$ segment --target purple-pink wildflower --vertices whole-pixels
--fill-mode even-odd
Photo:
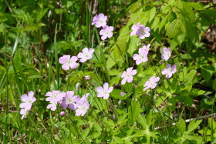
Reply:
[[[120,92],[120,96],[123,96],[127,94],[124,92]]]
[[[127,70],[122,73],[121,78],[123,78],[121,82],[121,83],[123,86],[126,82],[131,83],[133,81],[133,77],[137,72],[137,70],[133,70],[133,67],[129,67]]]
[[[104,26],[100,31],[99,35],[100,34],[101,35],[101,39],[104,40],[108,38],[110,38],[114,35],[113,34],[114,27],[110,26]]]
[[[150,46],[150,44],[147,45],[145,45],[141,48],[139,50],[138,54],[134,54],[133,57],[133,58],[136,62],[137,66],[138,65],[144,62],[148,61],[148,56],[147,58]]]
[[[150,37],[150,28],[148,27],[144,27],[146,26],[139,24],[141,23],[136,23],[138,24],[134,24],[132,27],[132,32],[130,34],[131,36],[135,35],[139,36],[140,39],[143,39],[147,37]]]
[[[21,110],[20,111],[21,116],[22,115],[21,119],[27,118],[26,117],[26,116],[31,109],[32,105],[36,100],[36,98],[34,96],[34,92],[30,91],[30,92],[27,93],[29,94],[25,94],[21,96],[21,101],[22,103],[20,105]]]
[[[172,52],[170,48],[165,47],[161,49],[161,58],[166,61],[171,57],[171,52]]]
[[[81,52],[76,56],[81,60],[78,60],[82,63],[86,62],[86,61],[91,59],[93,57],[94,49],[92,48],[85,48],[81,51],[83,52]]]
[[[77,106],[75,110],[75,115],[78,116],[84,116],[90,107],[90,105],[87,98],[89,95],[88,93],[86,94],[81,98],[80,99],[77,103]]]
[[[67,70],[69,70],[71,67],[71,69],[75,69],[80,65],[77,63],[78,59],[76,56],[72,56],[72,57],[69,55],[63,55],[63,56],[59,58],[59,63],[62,64],[62,69]]]
[[[158,81],[159,83],[160,78],[155,76],[151,76],[153,77],[149,77],[151,78],[145,82],[144,86],[144,90],[150,89],[154,89],[157,85]]]
[[[97,97],[102,97],[104,99],[108,99],[110,94],[113,90],[113,87],[109,87],[109,85],[107,82],[103,84],[103,87],[97,87],[96,89],[97,93]]]
[[[62,110],[60,113],[60,116],[64,116],[65,114],[64,110],[63,112]]]
[[[73,110],[77,109],[76,108],[76,103],[81,99],[79,97],[74,95],[74,91],[67,91],[66,93],[65,91],[65,95],[62,101],[61,106],[62,106],[64,110],[65,109],[68,107]]]
[[[93,18],[92,25],[95,25],[97,28],[106,26],[107,24],[107,16],[106,16],[102,13],[99,14],[94,16]]]
[[[56,109],[56,106],[57,104],[62,102],[63,98],[65,97],[65,93],[57,90],[52,90],[54,91],[47,92],[45,96],[47,96],[46,101],[50,102],[50,103],[47,107],[47,108],[52,110],[53,111],[57,110]]]
[[[166,76],[166,78],[171,78],[174,73],[176,73],[176,65],[175,64],[171,66],[170,64],[167,64],[165,69],[162,70],[162,74]]]

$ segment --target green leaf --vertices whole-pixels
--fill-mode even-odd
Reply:
[[[198,127],[202,121],[203,120],[195,120],[191,122],[190,123],[188,127],[188,131],[186,132],[191,132],[198,128]]]
[[[181,133],[182,135],[186,130],[186,125],[185,121],[181,118],[180,118],[176,125],[177,125],[177,127]]]
[[[186,83],[191,83],[193,80],[196,74],[196,70],[191,70],[190,72],[186,74],[184,79]]]
[[[184,24],[183,25],[182,20],[178,19],[176,19],[171,22],[167,24],[166,23],[165,30],[166,30],[166,34],[169,38],[173,38],[177,36],[179,34],[184,32],[182,27]]]
[[[130,123],[134,123],[137,119],[141,111],[140,105],[138,101],[132,100],[131,102],[131,106],[129,106],[128,111],[128,120]]]
[[[206,81],[209,81],[211,78],[213,74],[214,71],[215,70],[210,67],[208,68],[209,67],[205,68],[202,68],[201,71],[202,76],[204,77]]]
[[[132,36],[134,37],[130,37],[129,46],[128,50],[126,51],[132,56],[135,50],[137,50],[140,40],[138,37]]]

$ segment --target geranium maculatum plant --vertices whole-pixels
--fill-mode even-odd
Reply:
[[[215,105],[216,97],[215,93],[216,87],[216,62],[214,50],[209,48],[214,42],[207,34],[209,26],[213,27],[216,22],[216,11],[213,3],[205,4],[180,0],[131,0],[127,1],[123,0],[102,0],[86,1],[72,0],[50,1],[41,0],[37,1],[30,0],[22,2],[16,0],[12,2],[7,0],[0,3],[0,108],[3,112],[0,115],[0,141],[4,143],[68,143],[79,144],[83,143],[108,144],[150,144],[154,143],[175,144],[189,144],[216,143],[216,137]]]

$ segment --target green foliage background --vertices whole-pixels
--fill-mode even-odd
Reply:
[[[5,0],[0,0],[0,130],[0,142],[5,143],[70,143],[74,144],[87,143],[110,143],[115,144],[146,143],[183,144],[216,142],[216,123],[215,118],[205,118],[199,119],[200,116],[216,113],[215,103],[216,95],[216,54],[210,51],[202,40],[203,35],[210,25],[216,24],[216,11],[212,2],[206,5],[196,2],[191,2],[180,0],[99,0],[97,7],[95,1],[67,0],[52,1],[40,0],[13,1]],[[76,93],[81,95],[87,92],[91,94],[90,100],[91,108],[85,117],[75,117],[73,111],[68,111],[65,117],[59,116],[60,109],[56,112],[52,112],[46,109],[45,94],[48,90],[58,89],[63,91],[74,90],[78,81],[81,85]],[[143,92],[143,83],[151,76],[156,74],[161,76],[160,71],[166,65],[160,61],[160,48],[164,46],[168,46],[173,50],[171,63],[177,65],[177,73],[169,80],[163,79],[158,87],[150,92]],[[137,66],[138,74],[134,80],[134,84],[119,85],[121,73],[129,66],[134,66],[132,56],[143,43],[151,43],[150,62]],[[59,57],[65,54],[75,55],[85,47],[95,47],[95,57],[85,65],[74,71],[66,72],[61,70],[61,66],[58,62]],[[102,42],[96,28],[91,25],[92,17],[99,12],[104,13],[109,17],[109,25],[115,26],[114,37],[108,41]],[[37,100],[26,120],[21,120],[19,112],[20,96],[30,90],[35,91]],[[135,37],[130,37],[131,26],[139,22],[151,28],[151,37],[142,41]],[[94,91],[95,87],[106,81],[115,86],[115,90],[111,93],[111,98],[107,101],[97,98]],[[90,76],[91,80],[83,80],[86,75]],[[126,96],[119,96],[122,91],[126,92]],[[189,122],[185,119],[198,118]]]

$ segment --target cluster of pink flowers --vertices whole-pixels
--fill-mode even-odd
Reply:
[[[46,93],[45,96],[47,97],[46,100],[50,103],[47,105],[47,109],[54,111],[58,108],[57,107],[58,103],[64,110],[67,108],[68,108],[75,111],[75,115],[78,116],[84,116],[87,112],[90,107],[90,105],[87,98],[88,98],[89,94],[88,93],[84,95],[80,98],[79,96],[74,95],[74,91],[72,91],[62,92],[58,90],[54,90]],[[36,99],[34,96],[34,92],[31,91],[27,93],[29,94],[25,94],[21,96],[21,100],[20,109],[21,107],[20,114],[22,115],[21,119],[26,118],[26,116],[31,109],[32,105],[36,100]],[[62,116],[66,113],[63,111],[59,114]]]
[[[76,95],[74,91],[70,91],[64,92],[57,90],[53,90],[46,93],[45,96],[47,96],[46,101],[50,103],[47,106],[47,108],[54,112],[59,104],[64,110],[68,108],[74,111],[76,116],[84,116],[87,112],[90,107],[88,100],[89,92],[81,97]],[[80,51],[77,56],[64,55],[59,58],[59,63],[62,64],[62,69],[64,70],[75,69],[79,66],[79,62],[84,63],[89,60],[93,58],[94,48],[85,48]],[[104,40],[112,37],[113,33],[113,27],[107,25],[107,17],[103,14],[97,14],[93,19],[92,24],[98,28],[102,27],[101,32],[100,30],[101,39]],[[22,103],[20,105],[21,110],[20,111],[21,116],[22,114],[22,119],[26,117],[27,113],[31,110],[32,104],[37,100],[34,96],[34,92],[31,91],[26,94],[22,95],[21,98]],[[140,24],[141,23],[137,23],[132,26],[131,36],[136,35],[141,39],[143,39],[150,36],[150,28]],[[137,65],[148,61],[148,55],[150,48],[150,44],[140,47],[137,53],[133,55],[133,60],[135,60]],[[101,86],[97,87],[95,90],[98,98],[109,99],[110,95],[114,88],[106,82]],[[121,75],[122,80],[121,81],[121,85],[128,83],[132,83],[135,75],[137,74],[137,70],[132,67],[128,67]],[[160,79],[158,76],[152,75],[144,84],[144,91],[150,89],[155,89]],[[167,79],[172,77],[173,74],[176,73],[176,65],[167,64],[165,68],[161,72]],[[161,49],[161,59],[167,61],[168,61],[171,56],[171,49],[165,47]],[[120,96],[123,96],[127,93],[121,92]],[[60,114],[62,117],[65,113],[63,110]],[[76,84],[76,90],[78,89],[79,83]],[[90,77],[86,75],[85,79],[90,79]]]
[[[167,63],[166,68],[163,69],[161,73],[163,74],[161,75],[165,75],[165,77],[169,79],[169,77],[170,79],[175,72],[176,74],[176,65],[175,64],[173,65],[168,64]],[[172,51],[170,50],[172,49],[168,48],[165,47],[161,49],[161,58],[166,61],[168,61],[171,56]]]
[[[63,92],[56,90],[52,90],[54,91],[47,92],[45,96],[47,96],[46,101],[50,102],[50,103],[47,107],[47,109],[52,109],[50,110],[55,111],[57,107],[57,104],[60,104],[63,109],[70,108],[68,109],[74,110],[76,114],[74,115],[79,116],[84,116],[85,114],[88,110],[90,106],[90,105],[87,98],[89,95],[90,94],[85,94],[84,96],[80,98],[79,96],[74,95],[74,91],[71,91]]]
[[[111,38],[113,36],[113,32],[114,28],[113,26],[108,26],[107,23],[107,16],[106,16],[102,13],[99,14],[94,16],[93,18],[92,25],[94,25],[98,28],[102,28],[99,33],[101,37],[102,40],[106,40],[107,38]]]
[[[150,36],[150,28],[140,24],[141,23],[137,23],[132,26],[132,31],[130,35],[132,36],[136,35],[141,39],[143,39]],[[148,53],[150,48],[150,44],[146,45],[143,46],[143,47],[139,49],[138,54],[134,54],[133,57],[133,58],[136,62],[137,65],[142,64],[140,63],[147,62],[148,60]],[[133,81],[133,77],[137,72],[137,70],[134,70],[132,66],[125,71],[121,74],[122,79],[121,83],[123,86],[126,82],[130,83]],[[145,82],[144,86],[144,90],[150,89],[154,89],[157,85],[160,79],[159,77],[153,76],[152,76]],[[165,78],[171,78],[172,76],[176,71],[176,65],[171,66],[170,64],[167,64],[167,67],[160,72],[167,77]],[[161,49],[161,58],[166,61],[171,57],[171,49],[169,48],[163,47],[165,48]]]
[[[78,55],[77,56],[63,55],[63,56],[59,58],[59,63],[62,64],[62,69],[65,70],[69,70],[70,68],[72,69],[76,69],[79,65],[80,64],[76,61],[82,62],[80,63],[83,63],[89,60],[93,57],[94,49],[92,48],[85,48],[81,51],[83,52],[78,53]]]
[[[20,114],[22,115],[21,119],[27,118],[26,117],[28,113],[31,109],[32,105],[36,100],[36,98],[34,96],[34,92],[30,91],[30,92],[27,93],[29,94],[25,94],[21,96],[21,101],[22,103],[20,105],[21,111],[20,109]]]

